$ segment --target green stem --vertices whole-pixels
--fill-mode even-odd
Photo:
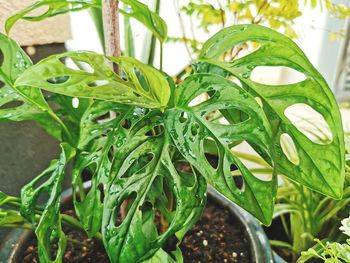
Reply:
[[[61,214],[62,223],[67,226],[80,232],[85,233],[86,233],[83,227],[79,221],[73,217],[65,214]],[[6,204],[16,208],[19,209],[21,205],[21,204],[16,201],[20,200],[19,198],[10,196],[9,198],[15,200],[12,202],[13,201],[6,203]],[[40,208],[36,208],[36,214],[37,212],[36,219],[36,220],[40,220],[42,214],[42,210]],[[99,241],[102,242],[102,234],[98,232],[95,236],[94,238]],[[23,227],[21,228],[25,228],[27,227]]]
[[[160,43],[160,71],[163,71],[163,43]]]
[[[150,45],[149,51],[148,62],[149,65],[153,65],[154,63],[155,54],[156,46],[156,38],[154,34],[152,34]],[[160,0],[155,0],[155,6],[154,10],[156,14],[159,14],[160,12]],[[162,49],[162,43],[160,43],[161,47]],[[162,64],[161,62],[160,66],[161,68],[161,64]]]
[[[134,57],[135,55],[135,50],[133,36],[133,32],[130,23],[130,18],[127,16],[125,15],[123,16],[124,20],[124,30],[125,38],[124,36],[125,51],[125,55],[130,57]],[[128,5],[124,4],[124,8]]]
[[[67,241],[73,244],[74,244],[84,247],[88,247],[92,248],[93,246],[89,244],[79,241],[78,240],[67,237]]]
[[[71,133],[70,133],[68,129],[64,123],[62,121],[54,112],[50,110],[49,112],[48,110],[48,114],[61,126],[69,141],[71,143],[73,142]]]

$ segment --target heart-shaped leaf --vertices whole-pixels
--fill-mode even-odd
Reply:
[[[322,193],[337,198],[341,198],[344,179],[344,138],[341,119],[337,103],[326,82],[320,74],[312,65],[298,46],[287,37],[266,27],[255,25],[238,25],[221,30],[204,44],[200,57],[201,64],[197,69],[202,72],[213,71],[217,72],[222,71],[237,78],[245,90],[255,97],[259,97],[274,132],[272,144],[276,145],[276,154],[279,171],[291,179]],[[309,139],[301,130],[297,128],[287,116],[286,109],[300,104],[304,104],[311,108],[323,117],[330,130],[332,139],[329,143],[319,144]],[[281,66],[293,69],[304,75],[305,80],[292,84],[276,85],[267,85],[252,80],[252,71],[259,66]],[[260,47],[252,53],[232,61],[221,61],[222,55],[238,45],[249,41]],[[291,158],[284,143],[286,137],[296,155]]]
[[[168,83],[164,76],[159,71],[132,58],[126,57],[110,58],[91,52],[70,52],[59,55],[55,55],[47,58],[35,65],[27,69],[17,80],[15,84],[16,87],[27,86],[37,88],[41,88],[52,92],[74,97],[89,98],[118,102],[124,104],[140,106],[148,108],[165,108],[170,96],[170,88]],[[62,60],[67,58],[71,59],[76,63],[85,63],[89,65],[86,69],[73,69],[65,65]],[[112,62],[118,64],[121,71],[121,76],[114,73],[110,66]],[[37,77],[33,78],[33,74]]]

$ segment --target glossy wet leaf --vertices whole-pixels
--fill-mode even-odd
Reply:
[[[167,111],[167,128],[180,152],[195,167],[199,170],[211,185],[228,198],[254,215],[265,224],[270,224],[272,216],[273,205],[277,187],[275,177],[270,181],[263,181],[255,177],[243,163],[231,152],[230,145],[235,142],[245,140],[257,146],[274,161],[274,151],[271,144],[272,138],[272,132],[271,127],[263,111],[254,98],[234,83],[221,77],[208,74],[197,74],[187,78],[182,84],[177,87],[174,98],[175,108]],[[212,111],[232,109],[233,108],[242,111],[249,115],[249,119],[240,123],[229,125],[225,125],[208,121],[205,116]],[[204,155],[204,143],[209,137],[216,143],[218,150],[218,164],[215,168],[209,163]],[[241,190],[235,183],[231,171],[233,166],[237,167],[242,173],[244,184]],[[213,94],[209,99],[195,106],[189,106],[190,102],[199,95],[207,92]]]
[[[12,16],[8,18],[5,24],[5,29],[7,33],[9,33],[14,24],[19,20],[22,19],[29,21],[40,21],[46,18],[65,13],[72,11],[78,11],[92,7],[101,7],[101,0],[39,0]],[[33,12],[36,11],[37,13]]]
[[[254,25],[238,25],[221,30],[204,44],[200,57],[201,64],[197,66],[199,71],[215,71],[224,70],[223,74],[231,74],[241,82],[245,90],[255,97],[260,97],[265,111],[274,132],[272,144],[276,145],[276,151],[279,171],[291,179],[322,193],[337,198],[341,198],[344,179],[344,137],[338,105],[328,85],[318,71],[314,68],[300,48],[286,36],[265,27]],[[321,114],[329,126],[333,139],[329,144],[324,145],[316,144],[304,135],[301,131],[297,129],[285,115],[285,110],[290,106],[299,103],[305,103]],[[252,70],[258,66],[284,66],[294,69],[305,75],[306,79],[297,83],[286,85],[266,85],[252,81],[250,78]],[[229,62],[222,62],[220,58],[222,54],[238,44],[249,41],[253,41],[261,46],[253,53]],[[288,134],[294,142],[300,162],[295,164],[288,160],[287,156],[283,153],[280,140],[281,134]]]
[[[15,87],[28,86],[35,88],[41,88],[53,92],[74,97],[91,98],[110,101],[149,108],[163,108],[166,106],[170,96],[170,90],[169,85],[163,75],[155,69],[136,60],[128,57],[108,58],[102,55],[90,52],[70,52],[59,55],[55,55],[47,58],[26,70],[16,81]],[[88,64],[91,68],[90,70],[76,69],[70,68],[60,61],[67,58],[71,59],[76,62],[83,62]],[[116,75],[110,67],[111,62],[118,64],[123,76]],[[31,77],[35,74],[36,78]]]
[[[0,122],[9,120],[14,121],[34,120],[49,133],[55,137],[60,139],[61,135],[59,126],[54,122],[49,114],[47,113],[51,111],[40,90],[24,86],[20,87],[14,87],[14,83],[20,74],[24,72],[32,63],[28,57],[15,41],[14,41],[0,33],[0,113]]]
[[[59,159],[53,160],[48,168],[21,189],[21,215],[34,225],[35,223],[35,218],[36,206],[40,203],[39,198],[44,193],[48,194],[48,200],[45,200],[43,205],[44,209],[38,224],[35,227],[35,233],[38,240],[38,250],[40,261],[45,262],[62,262],[63,255],[66,245],[66,237],[61,226],[60,201],[62,190],[62,182],[64,178],[67,164],[71,158],[75,155],[75,151],[72,147],[65,143],[61,144],[61,153]],[[51,247],[53,242],[57,242],[57,255],[55,258],[51,258]],[[46,181],[41,181],[46,179]]]
[[[162,118],[151,112],[138,122],[131,126],[124,143],[115,154],[112,170],[105,193],[102,229],[105,247],[112,262],[139,262],[150,258],[161,248],[165,241],[184,228],[189,229],[199,217],[205,204],[206,186],[204,179],[197,173],[191,174],[192,184],[188,185],[186,179],[178,173],[172,163],[169,151],[170,139],[164,131],[155,135],[148,134],[151,129],[163,124]],[[173,212],[162,211],[162,205],[156,205],[164,199],[164,184],[174,195],[176,204]],[[158,230],[154,222],[156,209],[169,219],[169,226],[165,231]],[[128,204],[125,219],[121,222],[118,216],[121,206],[125,200]],[[180,233],[176,237],[181,240],[185,233]]]
[[[124,9],[121,9],[121,13],[126,16],[132,17],[140,22],[146,27],[162,42],[166,41],[167,35],[167,25],[163,19],[156,13],[151,11],[148,6],[138,1],[132,0],[120,0],[127,5]]]
[[[156,252],[152,258],[147,260],[143,261],[143,263],[181,263],[183,262],[183,259],[181,251],[178,247],[174,252],[171,252],[172,257],[166,252],[162,249],[160,249]],[[175,258],[175,259],[173,258],[174,256]]]
[[[89,236],[93,236],[101,230],[102,212],[102,201],[101,197],[104,189],[98,188],[107,183],[111,168],[111,162],[110,157],[113,153],[113,147],[123,144],[126,136],[124,125],[126,120],[131,123],[144,116],[144,110],[130,106],[122,105],[111,102],[103,101],[96,101],[86,111],[81,120],[81,125],[80,140],[78,147],[82,150],[78,153],[74,164],[72,176],[73,178],[72,185],[73,183],[74,204],[77,214],[85,230]],[[84,189],[82,175],[85,171],[91,174],[91,187]],[[116,118],[106,118],[106,113],[107,115],[112,108],[116,115]]]

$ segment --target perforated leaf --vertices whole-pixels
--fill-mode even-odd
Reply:
[[[61,134],[59,126],[57,126],[48,113],[52,111],[47,104],[40,90],[24,86],[19,88],[14,87],[14,83],[19,75],[33,64],[28,57],[15,41],[14,41],[0,33],[0,122],[8,120],[15,121],[34,120],[40,124],[44,129],[56,138],[60,138]]]
[[[164,243],[168,239],[184,228],[189,229],[201,214],[205,202],[206,186],[204,179],[198,173],[190,174],[186,177],[178,173],[171,160],[169,149],[171,141],[168,135],[163,131],[153,135],[149,133],[151,129],[164,125],[161,117],[151,112],[142,119],[130,127],[124,144],[117,150],[112,168],[112,172],[105,192],[104,209],[102,228],[105,247],[112,262],[140,262],[153,256]],[[154,219],[158,213],[163,214],[170,223],[166,230],[157,229]],[[162,203],[167,199],[163,189],[167,189],[174,194],[175,201],[166,200],[174,206],[175,211],[165,211]],[[118,214],[125,200],[127,204],[127,212],[124,220],[120,221]],[[176,236],[181,239],[184,233],[180,233]]]
[[[107,182],[111,168],[111,156],[113,153],[113,146],[122,145],[126,136],[124,125],[131,123],[140,118],[144,115],[144,110],[139,108],[117,104],[112,102],[100,101],[96,101],[90,106],[82,117],[81,124],[80,141],[78,147],[81,149],[75,161],[72,175],[73,179],[74,206],[82,224],[89,236],[94,236],[97,232],[101,230],[102,212],[102,201],[103,187]],[[91,173],[91,187],[88,189],[84,189],[82,177],[84,173]],[[105,117],[112,108],[115,113],[117,118],[110,119]]]
[[[14,24],[19,20],[22,19],[29,21],[40,21],[46,18],[61,14],[66,13],[70,11],[78,11],[92,7],[101,7],[101,0],[38,0],[33,4],[29,6],[12,16],[8,18],[5,24],[5,29],[7,33],[9,33]],[[36,11],[36,13],[33,12]]]
[[[318,71],[314,68],[300,48],[286,36],[265,27],[256,25],[238,25],[221,30],[204,44],[200,57],[202,64],[198,66],[198,70],[202,72],[213,71],[223,71],[236,77],[242,84],[244,89],[251,94],[260,98],[267,116],[272,126],[273,134],[273,143],[276,147],[278,164],[280,172],[292,179],[324,194],[337,198],[341,198],[344,179],[344,139],[342,125],[338,105],[328,85]],[[333,138],[329,144],[318,144],[311,140],[287,118],[285,112],[287,108],[298,103],[306,104],[322,115],[330,129]],[[284,85],[265,85],[252,80],[251,75],[253,69],[258,66],[285,66],[296,70],[303,74],[306,79],[300,82]],[[221,61],[221,55],[235,46],[248,41],[254,42],[261,47],[252,53],[232,61],[226,62]],[[299,162],[287,156],[280,141],[283,134],[288,134],[295,146]]]
[[[30,5],[6,20],[5,29],[8,34],[16,22],[21,19],[29,21],[40,21],[50,17],[70,12],[78,11],[94,7],[101,8],[101,0],[39,0],[33,4]],[[137,20],[150,30],[161,42],[164,42],[167,36],[167,26],[164,20],[156,13],[150,10],[147,5],[135,0],[120,0],[127,5],[127,8],[119,10],[123,15],[131,17]]]
[[[15,84],[16,87],[27,86],[44,89],[49,91],[74,97],[91,98],[150,108],[163,108],[166,106],[170,96],[170,89],[168,83],[162,74],[155,69],[136,60],[128,57],[108,58],[102,55],[90,52],[69,52],[59,55],[55,55],[43,60],[25,71],[17,80]],[[90,67],[86,69],[72,69],[65,65],[62,60],[67,58],[71,59],[77,63],[87,63]],[[109,66],[111,62],[118,64],[121,71],[122,76],[117,75]]]
[[[67,144],[63,143],[61,146],[61,153],[59,159],[53,160],[48,168],[21,189],[21,215],[34,225],[35,223],[35,217],[36,207],[40,202],[39,198],[45,192],[48,196],[48,200],[45,200],[43,205],[44,209],[38,224],[35,227],[35,231],[38,241],[38,250],[40,261],[45,262],[62,262],[63,255],[66,245],[66,238],[61,226],[60,205],[60,201],[62,190],[62,184],[65,174],[65,169],[69,161],[75,154],[75,150]],[[53,243],[57,243],[57,254],[55,258],[52,258],[51,253],[51,248]],[[43,183],[42,181],[46,179]]]
[[[221,77],[208,74],[196,74],[189,77],[176,89],[174,98],[175,108],[167,111],[167,128],[179,150],[189,162],[199,170],[211,185],[227,197],[256,216],[260,220],[266,224],[270,223],[272,215],[274,199],[276,192],[276,181],[274,177],[271,181],[264,181],[255,177],[243,163],[231,152],[230,145],[240,141],[245,140],[257,146],[274,161],[274,150],[271,144],[272,138],[272,130],[263,110],[251,95],[232,82]],[[240,110],[249,116],[247,120],[240,123],[228,125],[208,121],[205,116],[213,111],[231,109]],[[204,154],[204,148],[205,140],[213,140],[217,146],[218,156],[218,163],[216,167],[209,163]],[[189,106],[190,102],[200,95],[211,92],[211,98],[195,106]],[[243,187],[236,185],[231,171],[239,168],[243,177]]]

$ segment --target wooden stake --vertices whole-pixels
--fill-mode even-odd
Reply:
[[[117,57],[121,55],[120,40],[119,14],[119,0],[102,0],[102,7],[103,23],[105,43],[105,51],[107,56]],[[115,64],[114,71],[118,74],[118,68]]]

